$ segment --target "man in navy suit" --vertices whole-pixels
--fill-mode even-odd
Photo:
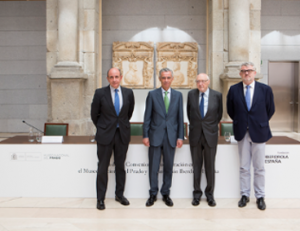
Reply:
[[[254,64],[249,62],[241,64],[240,75],[243,81],[230,87],[227,97],[227,111],[233,122],[234,135],[236,140],[238,141],[238,148],[240,159],[240,182],[241,198],[237,205],[244,208],[249,201],[251,176],[250,167],[252,158],[252,162],[254,170],[254,188],[257,206],[261,210],[266,210],[266,205],[264,200],[265,194],[265,171],[264,167],[265,157],[265,142],[269,140],[272,136],[269,125],[269,121],[274,113],[275,109],[272,89],[268,86],[254,80],[256,73]]]
[[[96,140],[97,142],[98,167],[97,176],[97,209],[102,210],[106,209],[104,201],[107,187],[108,175],[108,168],[113,151],[114,153],[114,160],[116,172],[116,183],[115,200],[119,202],[123,205],[129,205],[129,201],[123,195],[124,191],[126,174],[124,164],[130,140],[130,125],[129,121],[132,115],[134,108],[134,99],[133,90],[119,86],[122,79],[121,71],[117,68],[111,68],[107,73],[107,78],[109,85],[100,89],[96,89],[91,107],[91,117],[94,124],[97,128]]]
[[[144,145],[149,147],[149,162],[150,198],[147,200],[146,205],[148,207],[153,205],[157,198],[158,188],[158,177],[161,155],[163,153],[163,184],[161,189],[161,193],[163,196],[163,200],[167,206],[173,206],[173,202],[169,196],[170,194],[170,189],[172,181],[172,177],[175,149],[176,147],[181,148],[183,143],[184,135],[183,110],[183,104],[182,93],[170,88],[173,78],[173,72],[168,68],[162,68],[159,73],[159,79],[162,87],[149,92],[146,101],[146,107],[144,116],[143,135],[143,141]]]

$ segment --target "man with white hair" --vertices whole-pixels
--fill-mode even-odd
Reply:
[[[202,164],[204,163],[207,182],[207,186],[205,190],[205,194],[207,199],[208,205],[212,207],[217,206],[214,197],[215,173],[215,159],[218,141],[218,125],[222,117],[223,110],[222,103],[222,94],[209,88],[210,80],[207,74],[201,73],[196,77],[197,88],[188,92],[187,113],[190,123],[189,130],[189,139],[194,171],[194,188],[192,205],[197,206],[200,204],[200,200],[203,193],[200,187]]]

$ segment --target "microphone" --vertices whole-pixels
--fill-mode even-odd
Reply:
[[[25,121],[23,120],[22,122],[26,124],[26,125],[35,129],[41,132],[41,133],[45,133],[44,132],[30,124],[29,124]]]

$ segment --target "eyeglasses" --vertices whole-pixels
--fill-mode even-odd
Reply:
[[[250,73],[256,70],[250,69],[248,70],[240,70],[240,72],[245,73],[247,72]]]
[[[209,80],[197,80],[194,82],[199,83],[204,83],[208,81]]]

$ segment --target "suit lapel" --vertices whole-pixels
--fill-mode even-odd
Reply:
[[[122,86],[120,86],[122,94],[123,104],[121,109],[120,112],[121,113],[123,109],[127,102],[126,99],[125,95],[126,97],[124,89]]]
[[[210,113],[213,102],[214,103],[213,99],[214,97],[214,93],[210,88],[209,90],[208,105],[207,111],[204,117],[204,118]]]
[[[116,113],[113,102],[111,94],[110,85],[108,85],[108,88],[107,86],[105,96],[108,102],[109,106],[114,113],[116,114]]]
[[[253,94],[252,103],[250,110],[252,109],[253,105],[255,105],[256,101],[258,100],[260,91],[260,87],[259,83],[255,82],[254,90]]]
[[[198,89],[194,92],[193,99],[194,103],[196,104],[196,108],[199,110],[196,110],[197,116],[202,119],[200,112],[200,108],[199,95],[199,91]]]
[[[243,82],[240,82],[240,87],[238,89],[239,92],[238,92],[240,96],[240,97],[242,100],[243,104],[247,111],[248,111],[248,110],[245,97],[244,92],[244,87]]]
[[[176,92],[175,92],[170,88],[171,95],[170,102],[169,106],[168,113],[172,111],[170,110],[173,110],[174,106],[175,108],[174,102],[176,102],[176,96],[177,98]]]

